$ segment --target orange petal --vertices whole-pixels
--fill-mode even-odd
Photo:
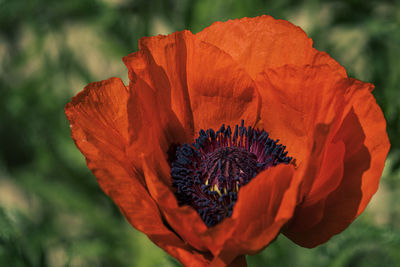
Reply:
[[[194,130],[192,110],[190,104],[189,95],[187,87],[186,61],[186,57],[178,52],[185,50],[185,41],[178,38],[167,38],[163,36],[150,37],[153,42],[157,43],[154,48],[148,48],[140,43],[145,43],[146,38],[139,40],[140,51],[129,55],[123,58],[123,60],[129,70],[129,74],[131,81],[139,78],[144,81],[154,90],[169,104],[181,123],[188,131],[188,135],[192,136]]]
[[[257,253],[275,239],[282,227],[291,217],[297,202],[298,191],[301,181],[298,175],[295,179],[293,166],[281,164],[275,167],[267,169],[259,174],[248,184],[240,189],[237,202],[233,210],[232,220],[236,222],[235,230],[231,236],[225,243],[223,248],[219,254],[211,261],[211,266],[221,266],[230,264],[236,258],[241,255]]]
[[[342,85],[344,80],[342,75],[327,65],[319,66],[295,66],[287,65],[283,67],[268,70],[264,73],[258,76],[256,82],[262,99],[261,118],[258,127],[268,131],[273,138],[279,138],[281,143],[285,144],[290,155],[296,159],[297,164],[301,164],[311,152],[315,138],[309,133],[314,133],[316,125],[321,124],[329,125],[336,117],[341,117],[344,105],[343,96],[346,88]]]
[[[296,211],[290,223],[290,232],[303,232],[310,229],[322,220],[325,209],[325,201],[326,197],[340,185],[343,175],[343,161],[345,150],[344,142],[330,143],[326,149],[324,158],[313,155],[309,159],[316,162],[315,166],[309,167],[309,168],[305,175],[316,176],[312,185],[311,189],[305,197],[302,191],[301,204],[296,209]],[[317,166],[321,164],[321,167]]]
[[[209,266],[212,267],[227,267],[225,266],[232,267],[247,267],[247,264],[245,255],[241,255],[237,257],[232,261],[230,260],[227,261],[226,258],[217,257],[213,259]],[[230,256],[227,258],[231,258]],[[230,263],[227,263],[228,262]]]
[[[326,53],[318,51],[312,47],[312,40],[299,28],[287,21],[281,20],[277,20],[269,16],[264,15],[259,17],[230,20],[226,22],[216,22],[209,27],[198,33],[196,37],[206,42],[214,45],[233,57],[241,66],[243,66],[253,79],[261,72],[269,68],[274,68],[289,64],[296,65],[320,65],[325,64],[329,65],[344,76],[346,76],[345,69],[341,66]]]
[[[353,96],[350,89],[348,95],[351,97],[355,114],[358,116],[360,123],[365,135],[365,140],[364,144],[367,148],[371,157],[370,166],[369,170],[363,175],[362,181],[362,199],[357,211],[357,216],[363,212],[372,197],[377,191],[380,179],[388,152],[390,148],[390,144],[386,129],[386,122],[382,112],[371,92],[374,88],[373,85],[364,83],[354,79],[350,79],[354,82],[353,90],[354,94]]]
[[[242,118],[250,125],[254,124],[258,118],[260,105],[258,93],[250,76],[229,55],[212,45],[199,41],[188,30],[167,36],[160,36],[140,39],[140,51],[124,58],[125,63],[130,71],[132,80],[137,76],[144,80],[147,84],[164,95],[171,103],[172,110],[176,113],[179,120],[193,135],[203,128],[219,128],[222,123],[233,125],[238,124]]]
[[[86,158],[88,166],[94,174],[105,193],[110,196],[120,209],[123,214],[134,227],[148,235],[150,239],[173,256],[179,258],[184,265],[206,266],[207,260],[200,254],[187,245],[164,225],[158,207],[149,194],[144,184],[144,179],[138,164],[131,161],[126,152],[130,138],[129,134],[128,111],[129,93],[125,86],[120,79],[113,78],[102,82],[91,83],[66,106],[65,111],[71,126],[72,137],[80,150]]]
[[[140,153],[151,154],[156,149],[160,148],[164,153],[164,158],[168,157],[168,152],[172,144],[181,144],[190,140],[190,138],[185,131],[175,114],[171,108],[171,104],[166,95],[151,87],[141,79],[137,77],[133,82],[132,80],[129,87],[130,91],[130,95],[128,103],[128,117],[130,125],[129,129],[130,139],[130,146],[127,151],[131,157],[139,157]]]
[[[340,141],[336,143],[332,143],[328,144],[324,154],[324,157],[321,161],[321,166],[317,175],[318,179],[315,179],[310,191],[307,195],[307,198],[303,200],[308,203],[302,203],[305,204],[310,204],[316,202],[330,194],[334,190],[338,187],[342,179],[343,175],[343,161],[345,153],[345,145]]]
[[[210,260],[208,255],[197,251],[188,245],[178,237],[174,234],[170,233],[165,235],[159,236],[161,235],[152,235],[148,236],[156,245],[163,249],[169,254],[181,262],[184,266],[193,267],[204,267],[209,266]]]
[[[179,207],[175,197],[170,179],[170,167],[166,161],[160,159],[161,151],[154,151],[154,153],[143,158],[144,172],[149,191],[151,195],[157,202],[167,222],[182,239],[196,249],[205,253],[211,253],[215,255],[221,248],[225,240],[231,235],[234,224],[224,225],[220,224],[212,228],[208,228],[204,223],[198,213],[191,207],[186,205]]]
[[[295,242],[306,247],[313,247],[326,241],[336,234],[344,230],[365,208],[372,196],[376,192],[387,154],[390,146],[386,132],[386,124],[382,113],[370,92],[371,85],[351,79],[352,85],[347,89],[346,97],[349,101],[351,108],[334,137],[333,142],[344,144],[343,175],[334,172],[325,168],[326,172],[333,174],[331,178],[341,182],[335,189],[323,199],[324,192],[318,192],[320,200],[312,205],[300,206],[296,211],[293,220],[284,233]],[[314,179],[316,183],[321,179],[326,179],[322,173]],[[327,153],[336,153],[328,148]],[[316,187],[314,191],[314,196],[318,191]],[[322,186],[319,190],[326,190]]]
[[[318,178],[314,179],[314,183],[313,183],[310,191],[305,199],[303,204],[307,206],[308,205],[316,202],[324,198],[337,188],[339,185],[343,176],[343,161],[345,154],[345,146],[343,142],[340,141],[336,143],[331,143],[327,144],[327,148],[325,150],[324,157],[321,161],[321,166],[316,174]]]
[[[248,184],[239,190],[238,201],[235,205],[232,218],[238,220],[236,230],[232,238],[236,246],[243,250],[241,254],[256,253],[274,240],[283,224],[290,219],[297,201],[298,188],[300,180],[293,179],[294,169],[292,165],[287,165],[281,164],[275,167],[272,167],[260,173]]]

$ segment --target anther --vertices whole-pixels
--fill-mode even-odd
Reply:
[[[237,199],[240,188],[248,183],[260,172],[281,163],[288,164],[292,161],[292,157],[287,157],[286,147],[270,138],[268,133],[263,130],[254,129],[250,125],[246,128],[242,119],[240,126],[235,125],[233,134],[230,126],[222,125],[216,133],[213,129],[199,130],[199,136],[191,145],[185,144],[177,148],[176,154],[177,158],[171,165],[172,182],[179,205],[189,205],[196,209],[205,224],[210,227],[231,216]]]

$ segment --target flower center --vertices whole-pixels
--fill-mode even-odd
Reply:
[[[292,161],[292,157],[287,157],[287,152],[284,145],[278,144],[278,140],[271,139],[266,131],[250,127],[246,128],[242,119],[241,126],[236,125],[233,134],[229,125],[226,129],[224,125],[216,132],[212,129],[205,131],[200,129],[199,136],[192,145],[184,144],[176,149],[176,159],[172,164],[171,169],[172,183],[176,190],[175,194],[179,205],[189,205],[195,209],[208,227],[214,226],[225,218],[231,216],[238,197],[238,191],[260,172],[281,163],[287,164]]]

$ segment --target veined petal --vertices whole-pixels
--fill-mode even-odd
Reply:
[[[165,228],[161,222],[161,218],[156,205],[147,192],[144,185],[144,179],[138,170],[138,166],[129,161],[125,153],[125,149],[129,140],[128,133],[128,121],[127,104],[129,95],[126,88],[120,79],[113,78],[102,82],[91,83],[66,106],[66,113],[71,125],[72,136],[76,144],[86,158],[89,167],[95,175],[101,187],[116,203],[134,226],[140,230],[152,234],[161,234],[165,232]],[[148,226],[148,220],[155,220],[154,228]],[[135,207],[145,207],[135,212]]]
[[[239,191],[238,201],[235,206],[231,220],[236,222],[235,230],[231,236],[225,243],[223,248],[219,254],[211,261],[211,266],[225,266],[231,264],[236,258],[246,254],[255,254],[265,247],[276,238],[282,227],[291,217],[297,202],[298,190],[301,180],[294,176],[294,167],[289,165],[280,165],[268,169],[258,175],[248,184]]]
[[[179,144],[191,139],[186,132],[171,108],[171,104],[168,100],[167,96],[161,93],[157,90],[151,87],[144,81],[137,76],[129,85],[130,94],[128,102],[128,117],[130,125],[129,129],[130,139],[130,145],[127,151],[134,157],[140,157],[140,153],[149,154],[155,150],[160,148],[164,153],[164,157],[167,158],[169,150],[172,144]]]
[[[284,20],[277,20],[269,16],[264,15],[259,17],[230,20],[225,22],[216,22],[202,31],[196,34],[196,37],[208,43],[212,44],[229,54],[242,66],[243,66],[253,79],[260,73],[268,69],[280,67],[288,64],[300,66],[309,65],[327,65],[339,72],[342,76],[346,76],[345,69],[324,52],[320,52],[312,47],[312,41],[304,32],[301,28],[295,26],[289,22]]]
[[[327,65],[315,66],[299,66],[287,65],[282,67],[274,69],[270,69],[258,76],[256,81],[262,100],[261,115],[261,119],[257,126],[265,129],[273,136],[279,137],[282,143],[286,145],[288,150],[299,165],[309,155],[315,141],[314,136],[309,133],[314,133],[316,125],[321,124],[331,124],[336,117],[341,117],[344,105],[343,97],[345,90],[341,85],[343,82],[343,76]]]
[[[234,227],[234,224],[230,218],[226,219],[224,222],[212,228],[208,228],[201,219],[197,212],[191,207],[186,205],[179,207],[175,197],[170,179],[165,177],[170,177],[170,168],[167,162],[160,157],[161,151],[154,151],[153,155],[143,156],[144,171],[148,187],[151,195],[157,202],[163,215],[170,226],[177,234],[191,246],[200,251],[214,255],[220,251],[225,240],[230,237]],[[224,224],[225,221],[230,221],[228,222]]]
[[[255,253],[263,248],[275,239],[280,229],[291,217],[295,206],[297,202],[298,187],[300,183],[300,179],[294,180],[294,167],[291,165],[278,165],[278,166],[270,168],[262,172],[258,175],[247,185],[242,188],[239,192],[238,200],[233,213],[232,218],[237,220],[238,225],[232,239],[236,245],[242,252],[242,254]]]
[[[381,111],[371,93],[371,85],[352,79],[352,84],[347,88],[346,97],[351,108],[331,142],[343,142],[345,153],[343,159],[343,172],[332,172],[332,179],[340,182],[329,194],[325,194],[316,188],[313,193],[314,197],[318,195],[319,201],[307,206],[307,197],[304,201],[305,204],[298,207],[291,223],[284,233],[295,242],[305,247],[313,247],[326,241],[336,234],[344,230],[365,208],[372,196],[377,190],[386,157],[390,146],[386,132],[386,124]],[[315,182],[325,178],[323,172],[316,177]],[[329,166],[325,164],[321,171],[329,172]],[[327,153],[333,153],[332,148],[328,148]],[[314,214],[314,217],[307,218],[307,214]]]
[[[207,260],[201,255],[188,246],[164,225],[158,207],[149,194],[144,183],[144,179],[140,165],[127,155],[127,148],[129,144],[129,131],[128,112],[129,92],[120,79],[112,78],[105,81],[90,84],[67,105],[65,110],[71,126],[72,137],[80,150],[86,158],[88,166],[96,177],[101,187],[106,194],[110,196],[124,215],[133,226],[147,235],[151,240],[188,266],[206,266]]]
[[[183,31],[167,36],[160,36],[140,39],[140,51],[124,58],[125,63],[130,71],[131,80],[138,76],[153,88],[166,96],[167,101],[171,101],[171,107],[186,130],[194,135],[202,128],[218,128],[222,122],[233,125],[243,119],[251,125],[255,123],[258,118],[260,105],[259,96],[254,83],[248,74],[226,53],[214,46],[197,40],[189,31]]]
[[[380,108],[375,99],[371,93],[374,87],[372,84],[364,83],[355,79],[351,79],[354,83],[346,95],[350,100],[355,113],[359,119],[362,128],[365,134],[365,140],[364,144],[367,148],[371,157],[370,166],[368,170],[363,176],[361,189],[363,193],[361,201],[357,211],[357,216],[363,212],[372,197],[377,191],[380,179],[385,163],[386,158],[390,148],[390,144],[386,129],[386,121]]]

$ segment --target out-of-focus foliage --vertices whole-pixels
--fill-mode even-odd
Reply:
[[[360,1],[286,0],[274,1],[252,0],[131,0],[71,0],[67,1],[45,0],[0,0],[0,261],[0,266],[177,266],[180,265],[128,224],[114,205],[101,191],[71,139],[68,124],[63,112],[63,106],[88,83],[114,76],[122,77],[127,83],[127,72],[120,58],[136,50],[139,37],[188,29],[197,32],[217,20],[267,14],[290,21],[302,27],[314,41],[316,48],[326,51],[346,67],[350,75],[377,85],[374,93],[386,116],[392,148],[379,191],[365,213],[344,232],[323,245],[311,250],[299,247],[282,236],[259,255],[247,257],[250,266],[399,266],[400,258],[400,163],[400,89],[400,2],[387,0]]]

